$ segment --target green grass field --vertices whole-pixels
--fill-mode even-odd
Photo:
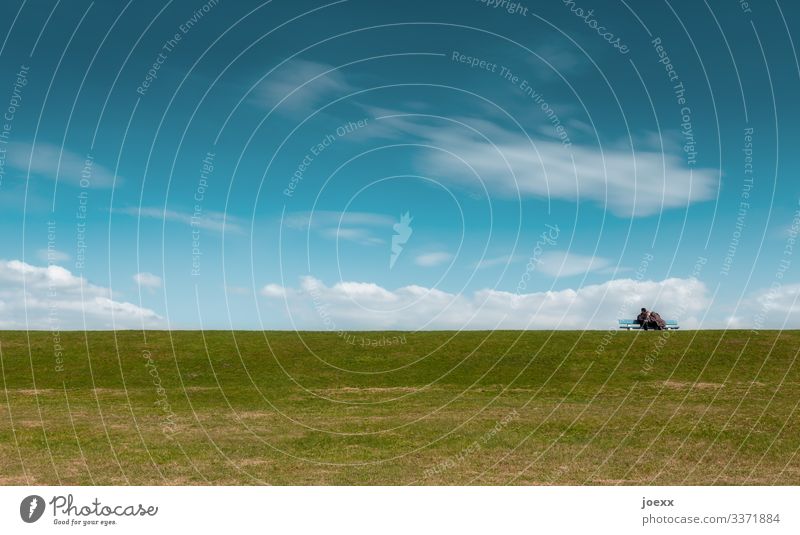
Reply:
[[[350,343],[332,333],[224,332],[61,332],[62,355],[55,353],[52,333],[0,332],[0,484],[538,484],[800,484],[800,332],[699,331],[670,333],[638,332],[429,332],[405,335],[405,343],[370,348]],[[371,337],[395,337],[403,333],[362,333]]]

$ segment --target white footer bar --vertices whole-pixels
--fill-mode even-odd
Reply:
[[[228,534],[257,527],[264,533],[388,534],[429,533],[489,534],[494,533],[682,533],[800,534],[800,487],[0,487],[0,533],[95,532],[119,534],[213,532]]]

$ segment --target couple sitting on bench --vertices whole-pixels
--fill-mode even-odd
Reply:
[[[647,331],[648,329],[659,330],[664,330],[666,327],[666,323],[657,312],[649,311],[645,308],[641,308],[641,312],[636,319],[636,323],[640,325],[643,330]]]

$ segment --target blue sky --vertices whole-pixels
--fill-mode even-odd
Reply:
[[[513,328],[613,328],[615,319],[647,305],[689,327],[794,327],[800,318],[798,262],[792,258],[798,206],[796,96],[800,91],[800,71],[794,46],[800,14],[794,2],[763,2],[746,11],[738,4],[594,1],[519,3],[472,0],[433,2],[202,2],[54,2],[3,2],[0,101],[6,110],[0,194],[0,326],[19,328],[137,327],[326,329]],[[391,266],[393,236],[405,233],[397,255]]]

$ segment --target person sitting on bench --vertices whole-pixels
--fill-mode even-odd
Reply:
[[[647,330],[649,321],[649,314],[646,308],[642,308],[640,313],[637,317],[635,322],[640,325],[642,329]]]
[[[656,330],[662,330],[666,329],[666,323],[658,313],[654,311],[650,311],[650,316],[651,326]]]
[[[655,330],[662,330],[666,328],[666,323],[657,312],[649,311],[645,308],[641,308],[641,312],[637,317],[635,322],[642,326],[641,328],[646,331],[651,328]]]

